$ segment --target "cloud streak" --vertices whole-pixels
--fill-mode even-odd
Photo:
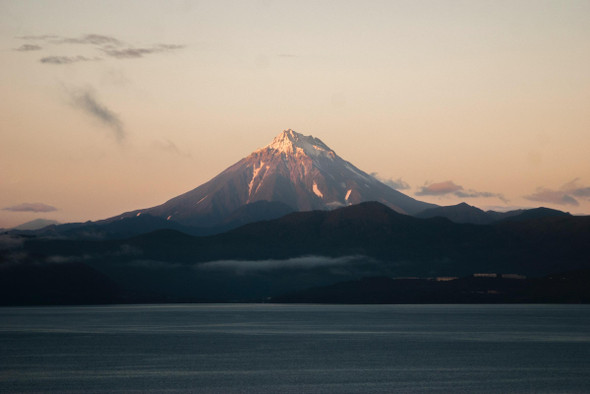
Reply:
[[[158,53],[168,52],[185,48],[185,45],[169,44],[157,44],[144,47],[137,47],[128,44],[114,37],[100,34],[88,34],[78,37],[61,37],[53,35],[27,36],[17,37],[24,40],[35,40],[51,45],[82,45],[93,46],[105,56],[117,59],[124,59],[141,58],[147,55]],[[70,56],[48,56],[39,60],[44,64],[62,65],[88,61],[103,60],[99,57],[90,58],[80,55],[74,55]],[[40,45],[32,44],[25,44],[15,50],[22,51],[29,51],[41,49]]]
[[[24,44],[14,50],[22,52],[30,51],[34,51],[41,50],[42,48],[41,46],[33,44]]]
[[[132,47],[120,49],[114,48],[104,48],[102,49],[105,54],[111,57],[119,59],[140,58],[146,55],[155,53],[166,52],[178,49],[184,48],[184,46],[178,45],[171,45],[164,44],[146,48],[134,48]]]
[[[452,180],[435,183],[430,183],[423,186],[414,194],[418,196],[445,196],[452,195],[461,198],[497,198],[506,203],[509,201],[500,193],[483,192],[470,189],[466,190],[460,185],[455,184]]]
[[[55,35],[30,35],[28,36],[24,36],[16,37],[16,38],[24,40],[28,40],[45,41],[54,39],[58,39],[59,37]]]
[[[121,41],[113,37],[109,36],[102,35],[96,34],[87,34],[83,36],[78,38],[64,38],[57,41],[57,43],[76,44],[87,44],[100,46],[107,45],[124,45]]]
[[[99,58],[89,58],[82,56],[47,56],[49,57],[44,57],[39,60],[41,63],[48,64],[53,64],[60,65],[81,62],[95,61],[102,60]]]
[[[100,102],[93,91],[89,89],[79,89],[81,90],[69,91],[69,94],[72,107],[77,109],[88,115],[112,131],[118,142],[120,142],[125,139],[126,134],[121,120],[117,114],[111,110],[105,105]]]
[[[20,204],[3,208],[2,210],[16,212],[52,212],[58,209],[54,207],[43,203],[22,203]]]

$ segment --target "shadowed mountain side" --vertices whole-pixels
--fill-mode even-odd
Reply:
[[[39,218],[22,224],[14,227],[10,230],[36,230],[41,229],[48,226],[55,225],[59,224],[59,222],[52,220]]]
[[[128,259],[130,254],[118,253],[119,249],[133,250],[144,258],[181,263],[195,263],[227,259],[255,260],[288,258],[309,255],[336,256],[362,255],[388,263],[395,263],[399,269],[407,273],[468,274],[478,270],[517,266],[530,276],[559,271],[559,264],[587,263],[587,256],[583,252],[590,235],[590,217],[553,217],[521,222],[508,222],[490,226],[479,226],[468,224],[457,224],[443,218],[419,219],[399,214],[379,203],[363,203],[358,205],[330,211],[314,211],[289,214],[279,219],[249,224],[223,234],[204,237],[194,237],[170,230],[163,230],[124,240],[96,242],[86,241],[33,239],[26,243],[28,250],[41,254],[92,254],[111,253],[111,259]]]
[[[294,211],[288,205],[278,202],[258,201],[240,207],[232,213],[220,224],[214,227],[194,227],[182,225],[177,222],[148,214],[141,214],[129,217],[122,217],[117,220],[103,220],[95,222],[75,223],[48,226],[34,232],[18,231],[11,231],[12,234],[24,234],[48,237],[60,237],[82,239],[122,239],[136,236],[159,230],[174,230],[196,236],[201,236],[222,233],[248,223],[278,218]]]
[[[544,218],[544,217],[567,216],[571,214],[556,210],[545,208],[539,208],[523,210],[517,210],[506,212],[484,211],[476,207],[463,203],[456,205],[430,208],[416,214],[414,216],[420,218],[425,218],[444,217],[456,223],[489,224],[500,221],[507,220],[515,221]]]
[[[534,219],[538,219],[560,217],[570,217],[571,215],[569,213],[553,209],[542,207],[537,208],[507,212],[504,216],[497,220],[510,221],[525,221]]]

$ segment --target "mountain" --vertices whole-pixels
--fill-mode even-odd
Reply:
[[[519,221],[533,219],[538,219],[548,217],[553,217],[572,216],[568,213],[547,208],[522,209],[505,212],[488,211],[484,211],[476,207],[467,204],[463,202],[457,205],[430,208],[416,214],[414,216],[420,218],[425,218],[444,217],[456,223],[487,224],[506,220],[509,221]]]
[[[59,224],[59,222],[52,220],[39,218],[22,224],[14,227],[13,226],[12,230],[36,230],[41,229],[48,226],[53,225]]]
[[[515,214],[508,215],[501,218],[500,220],[511,221],[524,221],[533,219],[537,219],[557,217],[568,217],[572,214],[558,210],[542,207],[538,208],[528,209],[527,210],[511,211]]]
[[[135,294],[153,301],[249,301],[301,291],[307,288],[323,286],[370,277],[429,277],[450,276],[465,277],[473,274],[494,272],[538,277],[549,274],[590,268],[587,257],[587,241],[590,237],[590,217],[563,216],[538,218],[520,221],[503,221],[489,225],[458,224],[444,218],[421,219],[398,213],[378,202],[368,202],[328,211],[324,210],[291,213],[278,219],[248,224],[228,232],[207,237],[195,237],[172,230],[162,230],[122,240],[86,240],[39,238],[24,239],[24,246],[0,254],[0,262],[29,264],[35,267],[47,264],[71,262],[87,265],[105,276],[126,294]]]
[[[415,216],[419,218],[425,218],[444,217],[456,223],[488,224],[494,220],[487,213],[480,209],[465,203],[461,203],[457,205],[440,207],[430,208],[416,214]]]
[[[228,168],[211,180],[192,190],[155,207],[133,211],[110,219],[110,221],[146,214],[174,221],[187,226],[216,226],[223,225],[229,216],[241,207],[259,201],[280,202],[295,211],[326,210],[356,204],[367,201],[378,201],[400,213],[413,214],[435,206],[409,197],[393,189],[341,158],[331,149],[319,139],[312,136],[305,136],[289,129],[282,132],[268,145],[257,150]]]

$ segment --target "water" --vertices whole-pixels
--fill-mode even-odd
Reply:
[[[178,305],[0,308],[0,392],[171,392],[242,393],[389,393],[394,392],[457,393],[590,392],[590,305],[411,305],[355,306],[239,304],[191,305]]]

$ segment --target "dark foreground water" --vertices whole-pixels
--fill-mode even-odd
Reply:
[[[457,393],[590,392],[590,306],[568,305],[435,305],[359,306],[218,304],[214,305],[175,305],[74,307],[0,308],[0,392],[249,392],[286,393],[319,392],[344,393],[408,392]]]

